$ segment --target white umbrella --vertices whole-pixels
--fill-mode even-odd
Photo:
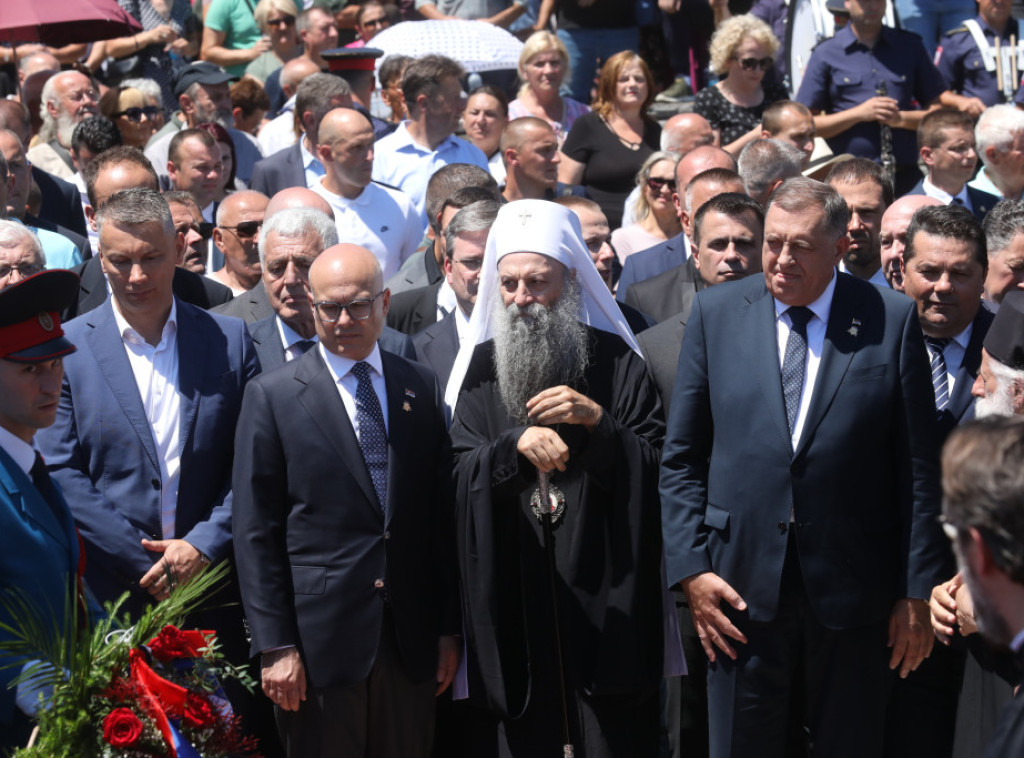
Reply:
[[[424,20],[402,22],[381,32],[372,38],[370,46],[383,50],[385,55],[376,60],[378,68],[385,57],[395,54],[418,57],[428,54],[440,54],[456,60],[470,73],[509,69],[516,69],[523,43],[506,30],[485,22],[462,20]]]

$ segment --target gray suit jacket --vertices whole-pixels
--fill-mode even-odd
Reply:
[[[250,188],[271,197],[279,191],[291,187],[306,187],[305,173],[302,160],[300,144],[298,142],[257,162],[253,169]]]
[[[691,257],[682,264],[656,276],[632,284],[626,292],[624,302],[639,310],[659,323],[684,310],[688,310],[694,294],[706,286]]]
[[[656,383],[666,415],[669,411],[675,383],[680,350],[691,308],[694,293],[690,293],[683,311],[647,330],[636,335],[649,372]]]
[[[216,313],[243,319],[248,324],[272,317],[275,313],[269,302],[264,284],[262,280],[250,290],[211,310]]]
[[[412,340],[416,354],[416,360],[432,368],[442,389],[446,387],[455,360],[459,350],[459,342],[454,310],[438,322],[437,321],[413,336]]]

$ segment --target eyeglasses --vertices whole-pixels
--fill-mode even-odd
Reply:
[[[759,67],[763,71],[767,71],[773,64],[773,59],[769,57],[759,59],[755,58],[744,58],[742,59],[734,58],[739,64],[742,70],[750,72]]]
[[[388,23],[388,19],[386,17],[382,18],[368,20],[364,20],[361,25],[367,27],[385,27]]]
[[[333,324],[339,321],[343,312],[347,312],[350,318],[357,321],[365,320],[371,316],[374,302],[383,294],[383,290],[369,299],[354,300],[346,304],[327,301],[315,302],[313,306],[317,315],[323,324]]]
[[[649,177],[646,182],[648,187],[655,192],[660,192],[666,185],[673,192],[675,192],[677,188],[677,182],[673,179],[668,179],[653,177]]]
[[[474,273],[480,271],[483,264],[483,258],[457,259],[452,258],[454,261],[464,267],[469,272]]]
[[[245,221],[233,226],[222,225],[217,228],[235,230],[238,237],[252,238],[257,235],[262,226],[263,221]]]
[[[292,16],[283,16],[285,17],[271,19],[267,19],[266,22],[267,27],[275,27],[283,25],[287,27],[294,26],[296,19]]]
[[[155,106],[147,106],[145,107],[131,107],[113,114],[114,118],[125,116],[130,122],[138,123],[142,121],[143,115],[149,120],[154,120],[161,110]]]
[[[45,267],[41,264],[35,263],[5,264],[0,264],[0,280],[8,278],[16,270],[23,278],[27,278],[44,271]]]
[[[207,222],[200,222],[202,223],[182,224],[176,228],[176,232],[185,235],[191,230],[198,234],[205,240],[209,240],[212,235],[214,224]]]

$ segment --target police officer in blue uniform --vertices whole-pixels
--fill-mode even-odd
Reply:
[[[35,431],[55,422],[63,375],[62,357],[76,350],[62,331],[58,314],[76,300],[80,279],[71,271],[53,270],[34,275],[0,291],[0,532],[3,536],[3,548],[0,552],[0,593],[18,592],[41,616],[45,628],[65,629],[68,598],[86,599],[81,577],[84,565],[74,521],[58,487],[51,480],[33,442]],[[33,724],[30,717],[38,706],[38,693],[23,685],[11,689],[10,682],[31,662],[0,670],[0,754],[26,744]],[[12,623],[6,605],[0,605],[0,622]],[[4,647],[6,635],[0,634],[0,650]],[[98,612],[90,601],[88,612]]]
[[[937,66],[949,90],[941,96],[943,104],[968,112],[974,118],[979,117],[986,107],[1009,101],[1018,87],[1024,68],[1020,50],[1021,36],[1018,21],[1010,17],[1011,0],[979,0],[977,16],[945,34],[937,55]],[[996,55],[996,43],[999,39],[1000,61]],[[1017,50],[1011,49],[1011,41],[1017,42]],[[998,79],[998,72],[1003,76],[1002,84]],[[1018,74],[1014,81],[1013,71]]]
[[[911,33],[884,26],[885,0],[845,0],[851,23],[816,48],[811,56],[796,99],[814,112],[818,135],[826,139],[834,154],[846,153],[883,162],[884,130],[890,133],[895,172],[896,196],[906,193],[920,178],[917,162],[916,129],[927,108],[938,101],[946,88],[941,76],[929,58],[920,37]]]

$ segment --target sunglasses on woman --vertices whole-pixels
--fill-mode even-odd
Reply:
[[[273,28],[282,25],[289,27],[294,25],[296,20],[294,16],[286,16],[279,18],[267,19],[266,22],[267,27]]]
[[[115,119],[123,116],[133,123],[141,123],[143,115],[149,120],[154,120],[161,110],[154,106],[147,106],[145,107],[131,107],[114,114]]]
[[[670,191],[675,192],[677,185],[676,181],[672,179],[659,178],[655,177],[649,177],[647,180],[647,186],[654,192],[659,192],[667,185]]]
[[[769,57],[759,59],[755,58],[750,58],[736,59],[743,71],[753,71],[759,67],[763,71],[767,71],[773,64],[773,59]]]

